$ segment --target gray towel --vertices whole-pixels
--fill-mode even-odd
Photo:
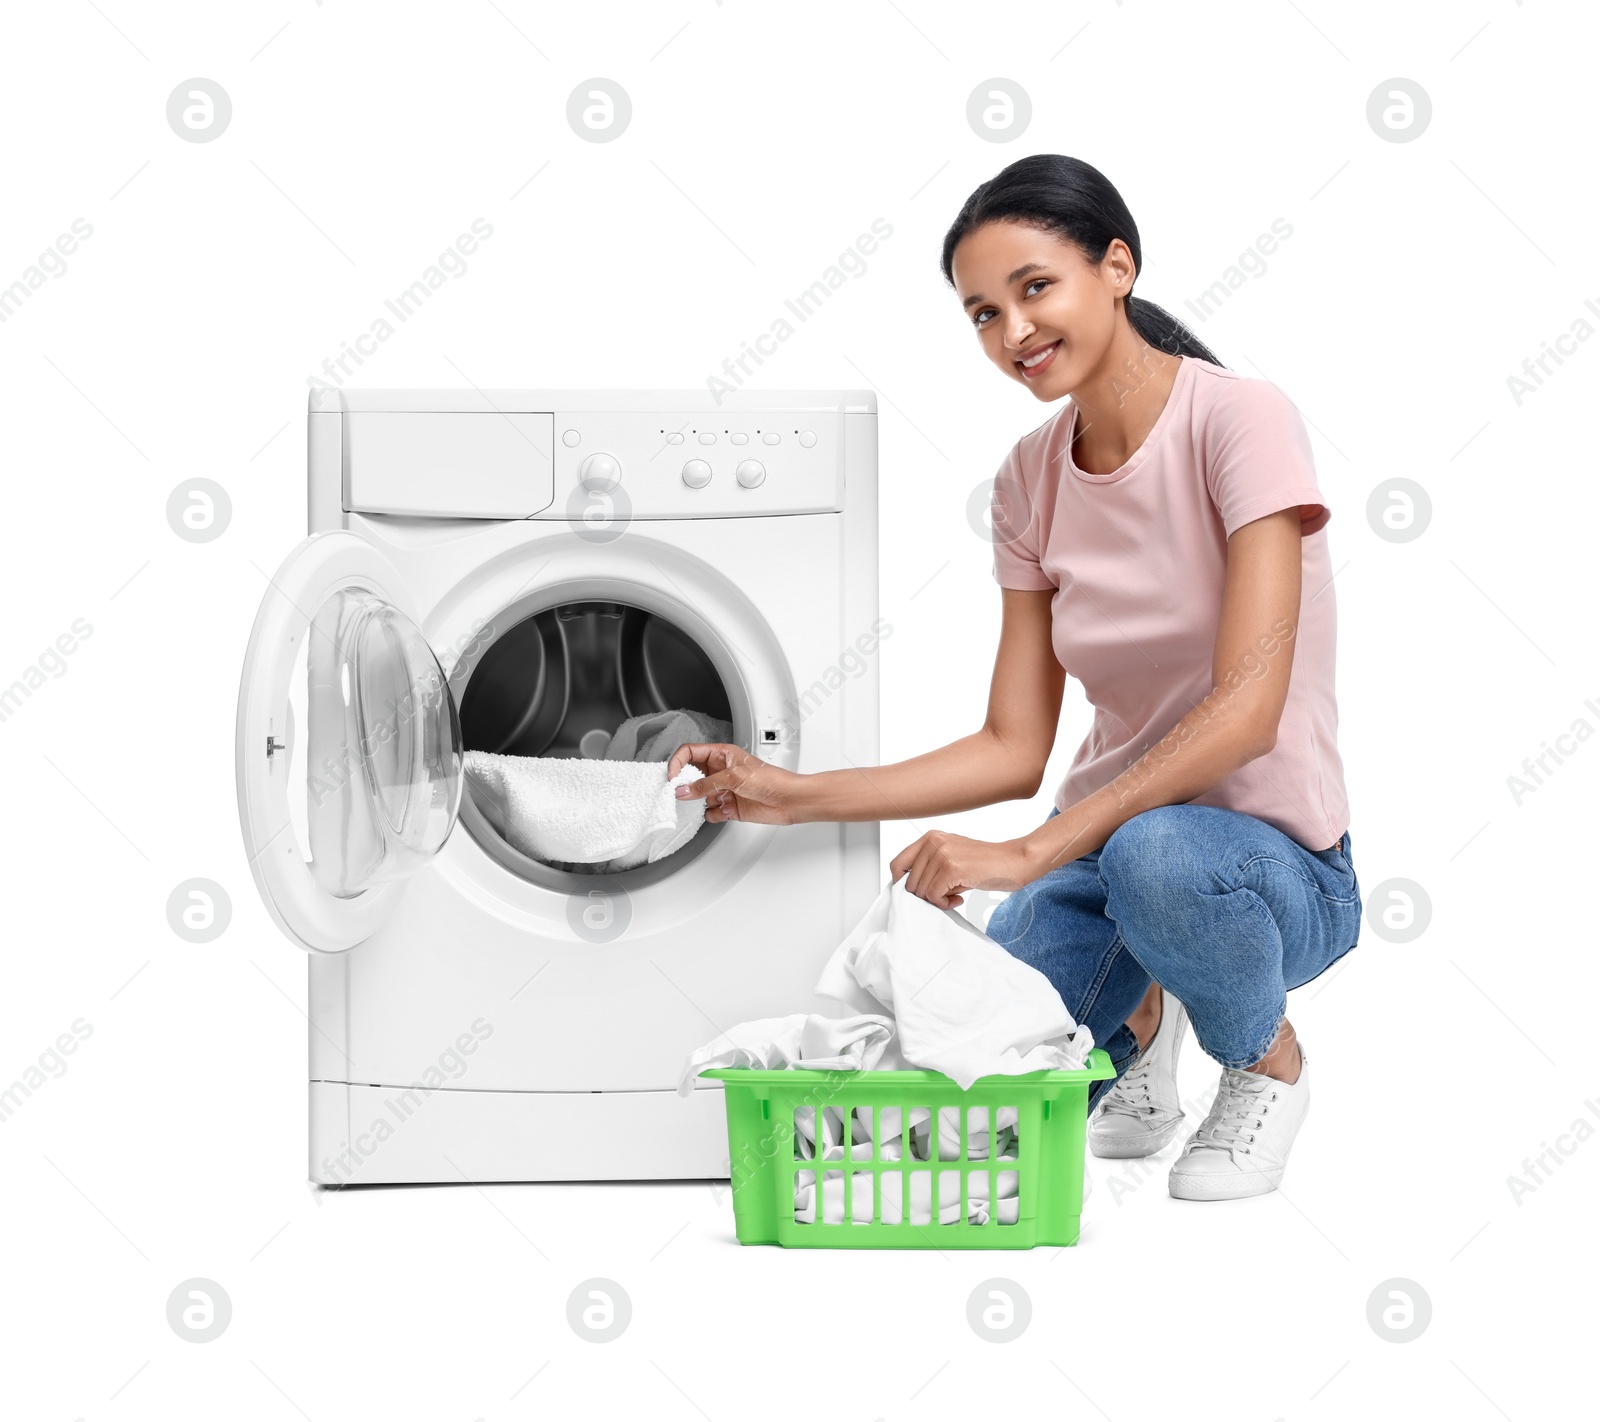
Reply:
[[[638,761],[668,761],[679,747],[686,743],[733,743],[734,733],[732,724],[702,712],[677,709],[636,716],[624,721],[614,733],[603,758],[607,760]]]

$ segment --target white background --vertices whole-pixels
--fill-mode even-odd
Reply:
[[[1281,1418],[1566,1416],[1588,1409],[1598,1143],[1566,1134],[1600,1090],[1588,1044],[1596,973],[1588,880],[1599,747],[1587,741],[1519,805],[1506,778],[1579,718],[1600,727],[1590,549],[1596,502],[1590,418],[1600,346],[1591,340],[1519,405],[1506,380],[1600,299],[1594,252],[1594,12],[1576,4],[1081,3],[1049,5],[679,3],[161,6],[109,1],[6,9],[4,285],[82,217],[94,233],[0,328],[6,512],[0,685],[20,676],[79,617],[94,632],[0,728],[9,805],[1,1085],[82,1018],[93,1034],[1,1127],[6,1415],[33,1419],[617,1416],[1019,1416]],[[1408,944],[1371,931],[1339,970],[1290,998],[1316,1072],[1315,1103],[1279,1195],[1211,1206],[1168,1198],[1165,1154],[1142,1175],[1099,1160],[1079,1248],[970,1256],[740,1249],[725,1193],[700,1185],[393,1189],[319,1196],[304,1184],[305,961],[267,921],[241,854],[232,780],[236,674],[264,577],[303,533],[305,383],[479,217],[495,234],[348,384],[697,388],[879,217],[894,235],[751,382],[773,388],[872,386],[881,405],[883,758],[904,759],[981,724],[1001,602],[966,502],[1046,410],[984,361],[936,267],[940,236],[970,189],[1026,151],[1078,155],[1112,178],[1140,223],[1146,264],[1136,290],[1179,314],[1279,217],[1294,233],[1198,332],[1232,369],[1279,383],[1311,428],[1338,575],[1340,728],[1363,892],[1398,877],[1427,893],[1432,919]],[[1040,820],[1088,719],[1074,687],[1041,795],[938,822],[978,837],[1011,838]],[[227,888],[233,922],[213,944],[187,944],[167,927],[167,895],[192,876]],[[182,142],[165,121],[167,95],[196,75],[226,88],[234,117],[213,143]],[[215,542],[185,543],[166,524],[168,493],[202,475],[229,491],[232,523]],[[174,1285],[200,1275],[224,1286],[234,1317],[214,1343],[180,1340],[164,1315]],[[627,89],[634,117],[613,143],[583,142],[566,123],[567,95],[595,75]],[[1384,142],[1366,122],[1368,94],[1397,75],[1426,89],[1434,115],[1415,142]],[[993,144],[967,125],[967,95],[995,75],[1023,85],[1034,108],[1024,135]],[[568,1327],[566,1298],[587,1278],[613,1279],[633,1301],[628,1330],[600,1346]],[[984,1342],[967,1323],[968,1294],[995,1276],[1027,1291],[1033,1320],[1013,1343]],[[1367,522],[1368,495],[1398,475],[1429,492],[1432,521],[1412,542],[1387,542]],[[1432,1300],[1429,1328],[1401,1345],[1368,1324],[1368,1296],[1395,1277]],[[1216,1074],[1190,1042],[1180,1079],[1197,1115]],[[1560,1142],[1572,1153],[1519,1197],[1507,1181]],[[884,863],[928,825],[885,824]]]

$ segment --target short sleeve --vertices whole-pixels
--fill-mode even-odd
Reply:
[[[1057,585],[1041,566],[1041,525],[1023,479],[1018,447],[1013,446],[1000,466],[992,485],[989,517],[993,559],[992,574],[1000,587],[1025,590],[1054,589]]]
[[[1304,421],[1290,399],[1268,380],[1241,377],[1228,382],[1209,415],[1205,441],[1207,485],[1228,537],[1244,524],[1289,507],[1299,506],[1302,537],[1321,531],[1332,515],[1318,488],[1312,452]]]

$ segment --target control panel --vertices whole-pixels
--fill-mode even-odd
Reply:
[[[844,506],[844,414],[817,412],[735,416],[594,412],[567,414],[554,412],[556,440],[554,468],[556,497],[550,508],[536,517],[582,517],[581,508],[605,498],[631,518],[729,517],[836,511]]]
[[[727,414],[503,409],[496,411],[360,409],[311,416],[338,431],[344,508],[349,511],[436,517],[573,520],[724,518],[842,511],[844,503],[846,413],[834,411]]]

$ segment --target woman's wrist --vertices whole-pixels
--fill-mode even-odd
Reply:
[[[1080,803],[1048,819],[1021,838],[1022,856],[1030,882],[1098,847],[1090,841],[1089,826]]]
[[[1049,862],[1050,851],[1037,837],[1039,831],[1035,830],[1014,841],[1020,862],[1020,878],[1023,886],[1043,876],[1052,867]]]
[[[818,813],[819,809],[816,782],[819,777],[816,773],[791,772],[792,779],[787,780],[782,807],[788,814],[790,824],[808,823],[825,817]]]

